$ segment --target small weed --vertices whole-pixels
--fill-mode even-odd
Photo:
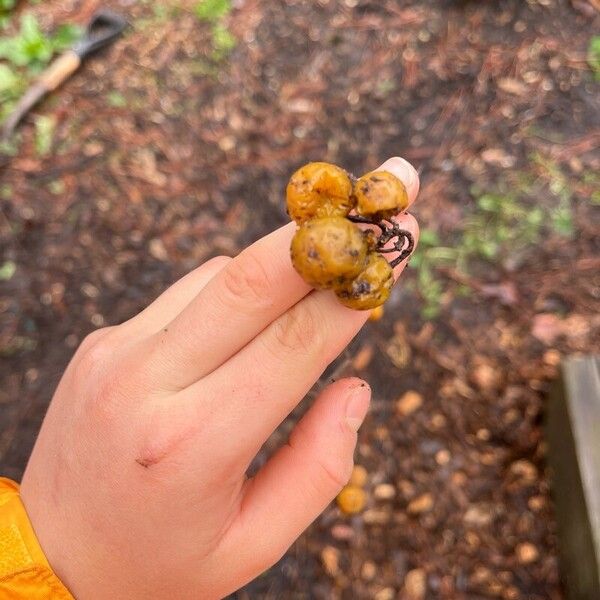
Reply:
[[[107,102],[111,107],[120,108],[124,107],[128,104],[125,96],[119,92],[113,90],[107,94]]]
[[[36,153],[41,157],[47,156],[49,154],[52,147],[54,132],[56,125],[56,119],[52,116],[40,115],[35,120],[35,143]]]
[[[460,273],[468,274],[477,262],[501,262],[539,243],[546,228],[559,235],[569,237],[575,233],[571,206],[574,193],[568,179],[557,164],[537,154],[531,158],[535,169],[535,177],[521,172],[512,186],[502,184],[497,191],[484,193],[474,187],[471,192],[475,200],[474,210],[466,216],[462,230],[456,233],[451,247],[443,246],[436,232],[425,229],[421,234],[417,250],[409,265],[417,268],[416,285],[423,302],[422,315],[425,319],[434,318],[440,314],[444,293],[444,280],[440,270],[444,267],[453,269]],[[588,175],[585,182],[591,186],[595,183],[594,175]],[[539,199],[549,197],[550,201],[539,205]]]
[[[16,5],[16,0],[0,0],[0,28],[4,28],[8,23],[9,18],[9,14]]]
[[[231,12],[231,4],[230,0],[203,0],[194,7],[194,12],[198,19],[210,23],[212,26],[211,30],[213,51],[212,58],[215,62],[219,62],[226,57],[229,52],[236,46],[237,40],[230,32],[223,23],[223,19]]]
[[[16,271],[16,264],[12,261],[9,260],[4,262],[0,267],[0,281],[7,281],[11,279]]]
[[[81,28],[71,25],[63,25],[58,28],[53,35],[47,35],[42,32],[35,16],[31,13],[24,13],[21,18],[19,31],[15,36],[0,38],[0,60],[5,60],[0,65],[0,123],[4,120],[13,108],[15,100],[20,97],[34,77],[49,63],[55,53],[62,51],[71,46],[76,39],[81,35]],[[10,149],[3,149],[10,153]]]
[[[600,80],[600,36],[596,35],[591,38],[589,43],[588,50],[588,63],[597,80]]]
[[[229,32],[227,28],[220,24],[218,24],[213,27],[212,33],[213,39],[213,58],[218,61],[225,57],[236,45],[237,41],[235,37]]]
[[[410,266],[417,269],[417,287],[423,301],[421,312],[424,319],[432,319],[437,317],[441,310],[441,304],[444,287],[441,279],[436,272],[436,268],[445,264],[452,264],[456,259],[456,251],[451,248],[441,247],[438,235],[434,230],[425,229],[421,231],[417,249],[410,261]]]
[[[71,25],[61,25],[53,36],[47,36],[42,32],[34,15],[26,12],[21,19],[19,33],[15,36],[0,40],[0,57],[17,67],[27,67],[38,70],[49,62],[55,52],[61,51],[69,47],[81,34],[81,28]]]
[[[231,12],[231,4],[230,0],[203,0],[195,5],[194,11],[197,17],[201,20],[213,23],[218,23]]]
[[[12,198],[13,193],[13,189],[11,185],[9,184],[1,184],[0,187],[0,199],[4,200],[8,200]]]
[[[65,191],[65,185],[63,181],[59,179],[57,179],[48,183],[48,190],[54,195],[62,195]]]

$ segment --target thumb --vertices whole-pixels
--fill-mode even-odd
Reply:
[[[325,389],[311,408],[294,429],[287,444],[280,449],[248,484],[237,521],[228,531],[225,547],[240,557],[240,564],[246,563],[253,572],[247,573],[250,579],[276,562],[302,532],[324,509],[348,481],[351,473],[358,430],[367,412],[370,400],[371,390],[365,382],[355,377],[336,382]]]

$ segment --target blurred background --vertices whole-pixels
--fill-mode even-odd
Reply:
[[[406,157],[421,171],[421,193],[414,211],[422,227],[420,248],[379,321],[369,323],[328,375],[356,374],[369,380],[375,393],[371,413],[360,432],[356,460],[367,472],[365,509],[346,516],[334,502],[277,565],[236,595],[240,598],[562,599],[555,516],[550,494],[543,420],[548,391],[563,356],[598,350],[600,282],[598,239],[600,192],[600,6],[597,0],[457,1],[267,0],[47,0],[40,2],[0,0],[0,119],[57,54],[71,46],[96,9],[109,7],[131,22],[122,38],[84,63],[77,73],[29,114],[0,152],[0,473],[19,480],[58,378],[83,337],[95,328],[119,323],[136,313],[176,279],[213,255],[232,254],[287,221],[282,197],[292,170],[311,160],[333,161],[360,176],[394,154]],[[268,442],[257,464],[286,438],[296,414]]]

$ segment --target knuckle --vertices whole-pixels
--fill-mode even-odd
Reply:
[[[75,356],[75,374],[77,378],[87,380],[105,366],[110,359],[114,351],[111,343],[108,338],[110,338],[109,333],[114,328],[104,328],[95,331],[90,334],[84,339]]]
[[[321,481],[325,489],[330,489],[337,491],[343,488],[349,481],[351,474],[351,464],[349,463],[345,464],[340,461],[332,463],[320,459],[317,463]]]
[[[345,455],[336,453],[324,456],[311,451],[309,459],[314,465],[313,471],[315,476],[310,479],[314,494],[318,496],[337,492],[347,484],[351,475],[353,464],[352,459],[348,460]],[[294,429],[290,437],[288,444],[295,453],[304,454],[307,449],[314,449],[314,438],[302,419]]]
[[[314,308],[309,308],[306,303],[300,303],[283,315],[273,323],[273,329],[276,351],[280,353],[282,349],[287,352],[307,354],[314,353],[319,353],[323,346],[325,328],[322,324],[320,317]]]
[[[241,254],[237,260],[230,261],[223,271],[223,285],[228,295],[234,299],[236,305],[248,303],[261,306],[270,303],[270,278],[266,268],[261,260],[252,252],[246,252]]]

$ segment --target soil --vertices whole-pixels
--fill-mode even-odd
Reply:
[[[586,62],[588,42],[600,24],[596,1],[535,0],[502,2],[321,0],[317,2],[238,0],[225,22],[239,42],[227,59],[214,59],[209,26],[196,18],[185,1],[161,15],[148,2],[103,2],[128,16],[133,25],[124,38],[86,64],[71,80],[35,110],[22,126],[19,152],[1,167],[0,259],[16,263],[16,274],[0,284],[0,473],[19,480],[59,376],[83,337],[97,327],[116,324],[132,316],[180,276],[212,256],[234,253],[287,220],[281,198],[289,173],[308,160],[327,160],[361,175],[395,154],[411,160],[421,171],[421,195],[414,212],[423,227],[435,230],[449,244],[460,244],[461,223],[474,207],[473,190],[515,185],[515,174],[540,175],[535,153],[554,162],[571,191],[575,233],[568,239],[547,226],[540,241],[504,261],[476,263],[468,276],[451,268],[438,273],[444,284],[439,318],[424,321],[413,268],[394,292],[382,320],[368,325],[322,380],[354,372],[370,382],[375,393],[372,410],[360,433],[356,461],[368,469],[368,509],[354,517],[344,517],[333,503],[278,564],[237,594],[238,598],[334,598],[563,599],[543,427],[545,401],[563,355],[598,351],[600,281],[597,208],[589,201],[595,190],[586,175],[600,170],[600,88]],[[37,4],[33,9],[47,29],[65,21],[85,22],[100,3],[95,0]],[[50,155],[36,155],[33,116],[53,115],[57,121]],[[306,401],[267,443],[256,464],[284,440]],[[544,207],[551,195],[541,192],[534,202]]]

